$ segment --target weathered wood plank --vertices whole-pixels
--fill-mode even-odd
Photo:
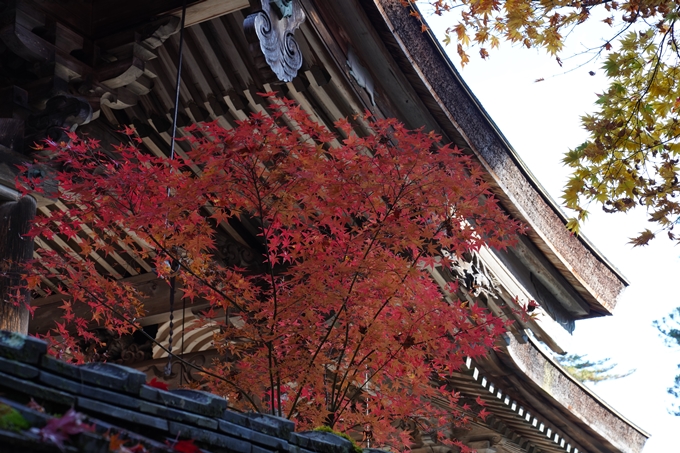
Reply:
[[[21,265],[32,258],[33,250],[33,239],[25,236],[28,232],[36,212],[36,202],[31,196],[25,196],[17,201],[7,201],[0,203],[0,216],[3,220],[0,224],[0,266],[2,273],[0,277],[0,330],[7,330],[27,334],[29,317],[26,304],[29,302],[30,296],[28,289],[20,290],[21,300],[17,305],[7,302],[9,293],[17,291],[14,287],[21,284]]]
[[[229,89],[232,89],[232,84],[223,67],[222,62],[213,49],[202,27],[191,27],[186,35],[188,48],[196,57],[201,63],[201,69],[205,74],[212,88],[212,92],[216,95],[226,94]]]
[[[185,27],[190,27],[201,22],[208,21],[221,16],[232,13],[235,11],[249,7],[249,0],[205,0],[188,7],[187,6],[185,22]],[[180,9],[173,12],[172,14],[181,18],[182,11]]]

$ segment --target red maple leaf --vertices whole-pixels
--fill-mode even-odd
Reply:
[[[94,427],[83,422],[84,415],[71,408],[62,417],[50,419],[44,427],[40,429],[39,436],[45,441],[49,441],[55,443],[59,448],[63,450],[65,441],[69,440],[71,436],[85,432],[90,432],[94,430]]]
[[[201,449],[195,445],[193,438],[188,440],[180,440],[175,442],[172,446],[173,450],[182,453],[201,453]]]
[[[148,451],[144,445],[140,443],[139,443],[135,445],[128,448],[128,449],[130,452],[131,453],[145,453]]]
[[[169,387],[167,383],[159,381],[154,377],[148,383],[147,381],[147,385],[155,388],[167,391],[169,390]]]

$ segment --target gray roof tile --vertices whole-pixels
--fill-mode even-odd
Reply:
[[[25,403],[32,398],[49,408],[50,413],[64,413],[71,407],[84,414],[95,430],[75,435],[62,453],[107,453],[109,445],[108,437],[112,434],[119,435],[131,444],[142,443],[150,453],[170,452],[177,439],[193,439],[203,452],[260,453],[351,453],[351,443],[329,433],[294,433],[295,423],[289,420],[265,414],[235,412],[227,408],[227,402],[219,396],[202,391],[181,389],[168,391],[145,385],[146,375],[136,370],[115,364],[99,363],[75,366],[46,355],[47,345],[38,339],[0,331],[0,387],[4,397],[0,397],[0,404],[6,404],[18,410],[35,430],[44,426],[52,416],[28,408]],[[0,429],[1,453],[22,453],[29,451],[40,453],[61,453],[57,446],[44,441],[34,432],[27,430],[17,432]]]

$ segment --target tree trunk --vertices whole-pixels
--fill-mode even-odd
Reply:
[[[16,292],[16,286],[22,283],[20,275],[24,263],[31,259],[33,254],[33,239],[25,236],[31,228],[31,222],[36,212],[36,200],[29,196],[25,196],[16,201],[8,201],[0,202],[0,329],[18,332],[25,334],[28,332],[30,294],[27,289],[19,290],[20,298],[16,303],[10,301],[10,292]]]

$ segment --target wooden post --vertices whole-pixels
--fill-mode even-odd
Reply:
[[[23,264],[32,258],[33,252],[33,239],[25,236],[31,228],[31,222],[36,213],[36,200],[29,196],[24,196],[15,201],[0,201],[0,329],[27,334],[28,330],[30,295],[28,289],[20,290],[20,299],[18,304],[9,301],[10,291],[16,291],[15,287],[21,283],[20,275]]]

